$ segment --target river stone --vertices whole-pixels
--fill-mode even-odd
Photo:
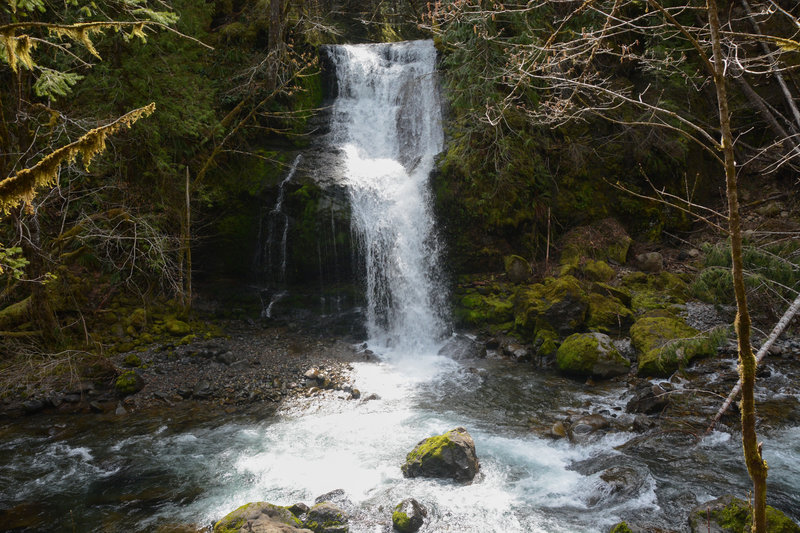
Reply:
[[[515,295],[514,312],[515,324],[519,330],[532,336],[542,329],[549,329],[561,335],[566,335],[584,327],[589,301],[588,296],[578,280],[572,276],[563,276],[558,278],[547,278],[544,283],[525,286],[521,286]]]
[[[396,506],[392,515],[392,522],[395,529],[401,533],[414,533],[420,529],[424,522],[424,519],[427,515],[427,509],[413,498],[409,498],[403,500]]]
[[[633,390],[633,396],[626,405],[626,412],[633,413],[654,414],[662,411],[669,403],[670,398],[668,392],[658,384],[654,384],[647,381],[643,381]]]
[[[636,263],[639,269],[646,272],[660,272],[664,267],[664,260],[662,254],[655,252],[647,252],[636,256]]]
[[[459,427],[440,435],[431,437],[420,441],[413,451],[407,455],[405,464],[401,467],[405,477],[424,477],[449,478],[459,481],[472,481],[479,469],[479,462],[476,455],[474,441],[465,428]]]
[[[583,376],[593,376],[603,378],[608,378],[625,374],[629,371],[631,362],[620,354],[614,345],[610,337],[604,334],[595,332],[596,333],[576,333],[566,338],[556,352],[556,361],[560,370],[567,373]]]
[[[303,524],[306,528],[310,529],[316,533],[348,533],[349,529],[347,524],[348,518],[346,514],[340,508],[329,502],[322,502],[314,505],[309,511]]]
[[[265,502],[247,503],[225,516],[222,520],[216,523],[213,529],[213,533],[316,533],[311,530],[302,528],[299,520],[285,507],[278,506]]]
[[[692,533],[737,533],[751,530],[752,520],[749,503],[729,494],[715,500],[697,506],[691,513],[689,517],[689,526]],[[800,533],[800,527],[782,512],[770,506],[767,506],[767,531],[771,533]]]
[[[452,336],[438,352],[438,355],[444,356],[454,360],[462,360],[486,358],[486,349],[485,345],[466,335],[461,334],[457,334]]]

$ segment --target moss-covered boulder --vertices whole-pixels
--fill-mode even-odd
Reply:
[[[488,293],[484,294],[475,289],[468,289],[461,294],[456,301],[455,310],[456,319],[461,325],[474,328],[482,328],[491,331],[507,330],[514,326],[514,302],[512,296],[499,292],[483,291]]]
[[[584,277],[589,280],[599,282],[607,282],[613,279],[616,274],[615,270],[604,261],[596,260],[589,260],[583,265],[582,270]]]
[[[308,513],[302,525],[316,533],[348,533],[349,529],[348,524],[348,517],[340,508],[329,502],[320,502],[313,506]]]
[[[126,322],[129,327],[135,330],[140,331],[146,326],[147,322],[147,314],[145,308],[137,308],[129,315]]]
[[[142,366],[142,361],[138,354],[130,353],[125,356],[123,363],[126,367],[131,367],[133,368]]]
[[[555,331],[561,335],[569,334],[583,327],[589,303],[588,295],[576,278],[572,276],[564,276],[557,278],[547,278],[543,283],[520,287],[515,298],[514,312],[515,326],[520,333],[529,337],[535,336],[536,331],[543,328]]]
[[[445,433],[422,440],[417,445],[406,457],[406,461],[401,468],[405,477],[422,477],[449,478],[458,481],[472,481],[479,469],[479,462],[476,455],[474,441],[465,428],[459,427]]]
[[[716,349],[716,343],[687,324],[682,320],[666,312],[651,315],[647,315],[637,320],[630,328],[630,335],[635,349],[639,352],[638,367],[638,374],[644,376],[668,376],[678,369],[688,364],[690,360],[696,357],[712,355]]]
[[[689,284],[680,276],[669,272],[663,271],[656,274],[646,274],[642,272],[633,272],[622,278],[622,288],[628,290],[632,296],[630,306],[636,317],[656,309],[671,309],[686,302],[689,296]]]
[[[424,519],[427,515],[427,509],[413,498],[408,498],[399,503],[394,509],[392,516],[392,521],[394,529],[400,533],[414,533],[420,529],[424,523]]]
[[[187,335],[191,332],[191,328],[189,324],[178,319],[173,317],[171,317],[166,319],[164,325],[167,332],[172,335],[178,337],[183,337]]]
[[[302,523],[288,508],[265,502],[254,502],[243,505],[227,515],[214,525],[213,533],[243,533],[253,531],[266,531],[278,533],[315,533],[311,530],[304,528]]]
[[[114,382],[114,389],[118,395],[125,396],[130,395],[140,391],[144,386],[145,384],[143,379],[136,371],[130,370],[119,375]]]
[[[749,503],[731,495],[727,495],[696,507],[691,513],[689,519],[689,525],[692,533],[743,533],[750,532],[752,524],[752,516]],[[781,511],[767,505],[767,532],[772,533],[800,533],[800,526],[789,518]]]
[[[631,362],[620,354],[613,344],[611,338],[601,333],[576,333],[566,338],[557,351],[556,360],[558,367],[561,371],[569,374],[583,376],[594,376],[602,378],[607,378],[625,374],[629,371]]]
[[[618,299],[621,303],[627,307],[631,307],[632,299],[630,291],[622,287],[613,286],[606,283],[597,282],[591,284],[589,287],[589,292],[599,294]]]
[[[625,333],[633,322],[633,312],[628,308],[617,298],[596,293],[589,293],[589,305],[586,325],[590,330],[605,333],[617,335],[621,335]]]

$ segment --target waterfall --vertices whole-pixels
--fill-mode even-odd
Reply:
[[[366,282],[367,310],[367,329],[371,339],[391,346],[411,348],[429,346],[445,334],[444,303],[445,291],[439,275],[439,247],[432,214],[429,176],[436,154],[442,150],[443,136],[435,70],[436,51],[431,40],[400,43],[332,46],[327,50],[335,69],[338,91],[331,117],[331,143],[341,150],[344,161],[341,181],[348,190],[351,203],[353,229],[360,249]]]
[[[274,281],[278,283],[286,283],[287,245],[289,225],[289,218],[283,209],[286,185],[291,181],[295,174],[302,155],[297,155],[291,164],[289,170],[279,186],[277,200],[266,216],[266,221],[262,220],[259,230],[259,241],[262,241],[263,224],[267,223],[267,237],[263,244],[263,248],[256,258],[256,267],[260,264]],[[276,290],[270,294],[268,304],[262,299],[262,317],[271,318],[274,305],[289,294],[286,290]],[[281,240],[276,243],[276,235],[279,231]],[[274,251],[277,251],[278,263],[273,257]]]

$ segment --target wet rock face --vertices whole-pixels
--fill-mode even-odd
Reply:
[[[662,411],[666,408],[670,400],[669,392],[660,385],[644,381],[634,389],[633,396],[626,405],[626,412],[632,413],[654,414]]]
[[[479,462],[476,455],[474,441],[465,428],[458,427],[444,434],[424,439],[407,455],[406,462],[401,467],[405,477],[422,477],[449,478],[458,481],[472,481],[479,469]]]

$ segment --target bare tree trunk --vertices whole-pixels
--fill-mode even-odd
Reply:
[[[185,191],[185,217],[184,246],[186,273],[185,276],[185,286],[184,305],[186,312],[191,311],[192,301],[192,264],[191,241],[191,185],[189,168],[187,164],[186,170]]]
[[[726,189],[729,211],[729,227],[731,243],[733,285],[737,306],[735,326],[737,336],[739,360],[739,371],[742,384],[741,418],[742,422],[742,437],[745,460],[753,485],[753,522],[752,531],[758,533],[766,533],[766,488],[767,466],[761,455],[761,447],[757,440],[754,393],[756,368],[757,364],[750,344],[751,323],[748,308],[744,278],[741,225],[738,200],[738,188],[726,84],[724,58],[722,53],[719,21],[716,0],[707,0],[707,7],[713,53],[714,79],[718,102],[718,108],[722,138],[722,148],[725,166]]]

